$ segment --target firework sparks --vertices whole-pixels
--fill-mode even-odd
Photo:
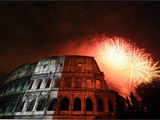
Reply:
[[[118,38],[114,38],[112,39],[107,39],[101,46],[98,51],[99,55],[97,56],[96,56],[98,60],[103,67],[102,69],[106,72],[108,79],[112,80],[112,83],[115,84],[121,84],[121,87],[127,89],[127,91],[131,92],[134,88],[138,86],[139,84],[149,82],[154,78],[156,77],[160,77],[159,72],[160,74],[159,67],[157,67],[158,62],[154,63],[154,62],[150,54],[144,53],[146,52],[142,49],[137,48],[134,44],[132,44],[128,41]],[[108,75],[107,73],[108,71]]]
[[[111,89],[118,91],[121,95],[126,96],[128,96],[131,91],[133,92],[135,87],[142,83],[150,82],[156,77],[160,77],[160,70],[158,66],[158,62],[154,62],[152,58],[151,54],[146,53],[144,49],[142,49],[138,48],[135,44],[130,42],[130,41],[123,39],[124,38],[114,37],[110,38],[105,35],[97,35],[93,36],[89,36],[88,38],[82,38],[79,40],[83,39],[83,40],[87,39],[84,43],[78,46],[77,47],[77,43],[70,43],[68,47],[69,51],[65,50],[65,54],[77,54],[82,55],[93,56],[95,57],[98,64],[105,75],[106,82]],[[85,42],[88,40],[89,38],[89,42]]]

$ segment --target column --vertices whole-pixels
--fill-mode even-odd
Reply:
[[[36,111],[36,110],[38,104],[38,100],[39,96],[37,96],[36,99],[35,104],[32,111]]]

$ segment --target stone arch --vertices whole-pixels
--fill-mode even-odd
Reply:
[[[38,82],[36,89],[40,89],[41,85],[43,80],[41,79],[39,79]]]
[[[48,79],[46,84],[45,88],[49,88],[51,83],[51,79]]]
[[[27,109],[27,111],[32,111],[34,107],[36,100],[36,98],[32,98],[34,99],[30,99],[28,102]]]
[[[89,98],[87,98],[86,101],[86,105],[85,110],[88,111],[93,111],[93,103],[91,99]]]
[[[80,98],[76,98],[74,99],[73,110],[76,111],[81,111],[81,102]]]
[[[102,99],[100,98],[98,98],[97,101],[97,111],[99,112],[103,112],[104,110],[104,104]]]
[[[0,101],[0,113],[4,113],[6,107],[3,101]]]
[[[16,109],[16,112],[22,112],[24,105],[26,101],[24,101],[20,100]]]
[[[108,108],[109,112],[114,112],[113,104],[111,100],[109,100],[108,103]]]
[[[41,96],[38,101],[37,108],[36,110],[39,111],[43,111],[45,107],[47,99],[46,97],[42,96]]]
[[[48,111],[51,111],[56,109],[57,102],[57,98],[53,98],[50,102],[48,107]]]
[[[60,105],[60,110],[64,111],[62,110],[66,111],[64,110],[69,110],[69,99],[66,97],[65,97],[61,100]]]
[[[29,89],[30,90],[31,89],[34,82],[33,79],[30,83],[28,90]]]
[[[12,112],[16,104],[15,105],[14,101],[7,103],[6,112],[5,110],[6,113],[11,112]]]

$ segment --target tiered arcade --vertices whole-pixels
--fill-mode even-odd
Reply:
[[[42,59],[38,62],[32,65],[27,66],[35,66],[28,68],[24,66],[20,67],[20,72],[12,72],[13,75],[9,75],[3,87],[1,87],[0,102],[5,104],[0,106],[0,114],[1,118],[26,118],[49,119],[104,119],[115,118],[115,95],[108,88],[106,83],[104,79],[104,74],[100,70],[96,62],[93,57],[83,56],[55,56],[51,57]],[[8,98],[12,98],[16,94],[18,97],[13,100]],[[18,88],[24,88],[23,93],[20,89],[17,94]],[[8,94],[8,86],[11,90]],[[6,108],[7,103],[9,108]],[[23,85],[19,83],[25,84]]]

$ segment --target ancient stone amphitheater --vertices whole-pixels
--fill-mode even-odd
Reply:
[[[86,56],[51,56],[53,57],[44,58],[39,61],[35,63],[29,64],[25,64],[18,67],[14,70],[8,74],[4,84],[0,88],[0,118],[28,119],[83,119],[111,119],[115,118],[115,102],[116,98],[114,93],[109,90],[105,81],[103,72],[101,72],[94,58]]]

